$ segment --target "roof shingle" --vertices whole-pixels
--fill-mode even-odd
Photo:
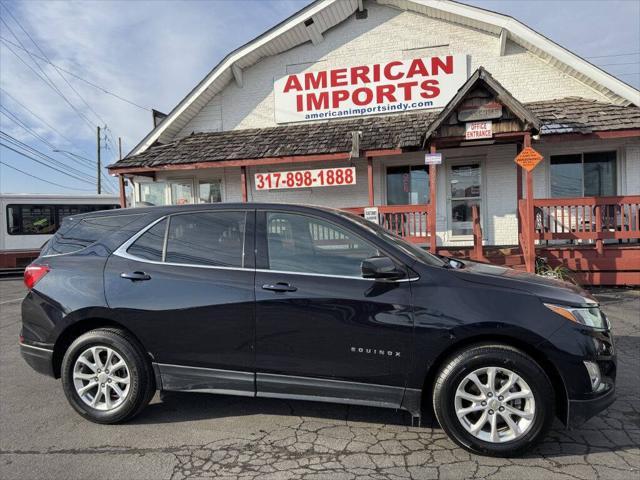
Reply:
[[[375,150],[405,148],[420,148],[429,124],[439,115],[439,109],[414,113],[363,117],[341,120],[263,128],[192,134],[169,144],[153,147],[140,154],[127,157],[110,166],[115,168],[132,167],[157,167],[164,165],[251,159],[346,152],[351,151],[351,131],[362,131],[361,150]],[[541,135],[583,133],[640,128],[640,108],[633,106],[619,106],[576,97],[568,97],[563,99],[526,103],[526,107],[541,120]]]

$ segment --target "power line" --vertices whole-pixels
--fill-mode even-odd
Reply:
[[[21,141],[5,132],[0,130],[0,138],[8,142],[12,145],[26,151],[31,155],[35,155],[43,161],[45,165],[64,174],[88,183],[93,183],[94,179],[91,175],[87,174],[56,159]],[[51,163],[65,170],[59,170],[49,164]]]
[[[0,112],[33,136],[49,147],[53,150],[58,148],[39,134],[29,127],[10,111],[0,104]],[[81,162],[77,159],[73,157],[62,152],[66,157],[78,164],[84,167],[88,167],[88,162]]]
[[[85,183],[92,184],[92,182],[82,179],[62,170],[60,170],[37,159],[31,155],[20,151],[6,144],[0,142],[0,146],[4,147],[15,152],[24,157],[32,160],[40,164],[56,171],[62,174],[83,182]]]
[[[13,116],[12,120],[48,146],[53,150],[59,149],[57,147],[49,142],[31,129],[12,112],[5,107],[0,105],[0,108],[6,111],[0,112],[9,118],[10,118],[7,113]],[[69,143],[73,146],[74,142],[50,125],[43,119],[36,114],[27,107],[21,103],[6,91],[0,87],[0,90],[32,115],[41,121],[45,125],[57,133]],[[113,190],[115,187],[111,178],[107,176],[103,171],[101,175],[108,190]],[[83,158],[93,169],[93,163],[91,160],[69,152],[79,158]],[[63,152],[60,152],[66,157],[71,159],[78,163],[79,162]],[[83,174],[85,172],[78,172]]]
[[[583,58],[586,58],[590,59],[599,58],[614,57],[627,56],[636,55],[640,55],[640,51],[636,51],[638,52],[623,53],[617,54],[604,55],[594,56],[588,56]]]
[[[51,64],[49,58],[44,51],[24,27],[12,13],[6,5],[2,4],[2,5],[13,20],[26,35],[36,47],[49,64]],[[58,68],[54,66],[54,69],[63,80],[85,105],[96,117],[101,123],[106,123],[100,116],[88,103],[82,96],[70,83],[62,74]]]
[[[32,115],[67,141],[73,148],[74,142],[64,135],[35,113],[23,104],[1,87],[0,86],[0,91],[7,95],[16,103]],[[12,112],[4,106],[0,105],[0,108],[7,112],[1,112],[8,116],[7,113],[13,116],[12,120],[17,123],[19,122],[20,126],[39,139],[53,150],[59,150],[59,148],[47,141],[27,126],[25,122],[21,120]],[[81,156],[70,152],[67,153],[61,152],[66,157],[75,161],[70,155],[83,159],[93,168],[93,160]],[[103,172],[100,173],[105,183],[109,189],[115,188],[114,181]]]
[[[33,56],[51,65],[61,71],[81,81],[94,88],[99,90],[108,95],[110,95],[120,100],[145,111],[152,111],[151,107],[142,106],[137,103],[111,91],[104,87],[86,79],[60,66],[55,64],[36,54],[31,52]],[[17,48],[27,51],[26,49],[5,38],[0,35],[0,40],[10,44]]]
[[[93,189],[87,189],[77,188],[56,183],[42,178],[24,171],[6,163],[0,160],[0,164],[5,166],[11,169],[19,172],[25,175],[30,177],[52,185],[67,189],[75,190],[80,191],[93,191]]]
[[[94,125],[77,109],[57,87],[51,84],[49,77],[45,74],[46,79],[41,75],[30,65],[25,62],[6,42],[2,41],[9,50],[10,51],[41,80],[55,92],[62,97],[65,101],[76,113],[90,128],[93,132]],[[6,25],[5,19],[0,18],[1,21]]]
[[[601,67],[608,66],[627,65],[635,65],[640,64],[640,61],[636,61],[637,62],[614,63],[606,64],[601,64],[597,66]]]
[[[9,115],[14,115],[5,107],[0,105],[0,109],[5,110],[0,112],[13,121],[53,150],[56,151],[57,147],[49,142],[43,137],[34,131],[25,124],[21,122],[19,118]],[[93,168],[92,161],[88,159],[83,159],[89,164],[80,162],[65,152],[61,151],[61,153],[71,160],[86,168]],[[101,171],[101,176],[105,184],[105,187],[113,187],[107,179],[105,174]],[[77,170],[77,172],[87,175],[86,173]],[[78,158],[84,158],[79,156],[78,156]],[[63,165],[60,161],[60,165]]]
[[[71,140],[50,124],[45,120],[19,101],[8,92],[0,86],[0,91],[6,95],[10,98],[17,104],[53,131],[55,132],[69,144],[73,146],[75,142]]]
[[[12,136],[5,132],[0,131],[0,137],[9,142],[13,145],[26,151],[33,155],[37,156],[46,162],[51,162],[59,167],[71,172],[77,176],[83,176],[87,179],[93,181],[93,177],[89,174],[88,174],[68,165],[25,143]]]

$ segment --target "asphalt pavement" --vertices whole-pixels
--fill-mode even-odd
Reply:
[[[606,411],[576,430],[566,431],[558,421],[543,443],[521,459],[499,459],[472,455],[454,445],[437,425],[419,428],[411,426],[407,413],[375,408],[268,399],[170,393],[156,397],[143,413],[127,424],[105,427],[85,421],[68,406],[59,381],[35,373],[21,360],[17,342],[20,326],[20,303],[25,292],[20,279],[0,280],[0,479],[166,479],[203,478],[272,480],[277,479],[469,479],[621,480],[640,479],[640,291],[624,289],[600,290],[596,293],[612,323],[617,340],[619,363],[616,402]]]

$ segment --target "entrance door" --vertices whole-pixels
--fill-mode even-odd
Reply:
[[[450,226],[452,236],[469,236],[473,234],[472,213],[472,206],[477,205],[481,213],[481,199],[482,195],[481,174],[481,166],[480,162],[471,162],[467,163],[455,164],[449,166],[448,178],[449,182]]]
[[[395,407],[400,405],[410,364],[413,325],[410,282],[378,282],[361,277],[361,260],[384,253],[343,225],[339,225],[330,220],[301,213],[270,211],[257,213],[258,247],[258,267],[256,271],[256,341],[257,395],[335,401],[347,398],[356,403]]]

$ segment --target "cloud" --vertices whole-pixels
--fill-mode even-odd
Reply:
[[[168,112],[230,51],[254,37],[303,6],[302,2],[226,2],[222,1],[150,2],[145,1],[117,2],[50,2],[31,1],[5,4],[44,51],[51,62],[138,104]],[[71,140],[85,153],[95,151],[95,132],[68,104],[19,60],[6,46],[2,45],[0,56],[0,85],[21,103],[27,106]],[[91,109],[67,86],[54,67],[39,61],[41,68],[72,103],[93,125],[106,123],[115,138],[121,135],[126,150],[130,149],[152,128],[151,113],[123,102],[65,74],[66,78],[87,102]],[[50,141],[63,147],[68,144],[60,135],[45,127],[4,95],[1,103],[16,113]],[[2,16],[26,48],[41,56],[37,48],[4,11]],[[34,140],[25,131],[2,116],[2,128],[23,141]],[[27,54],[18,48],[11,47],[25,61],[41,74]],[[1,33],[5,39],[18,43],[13,34],[2,24]],[[107,156],[116,155],[113,149]]]

